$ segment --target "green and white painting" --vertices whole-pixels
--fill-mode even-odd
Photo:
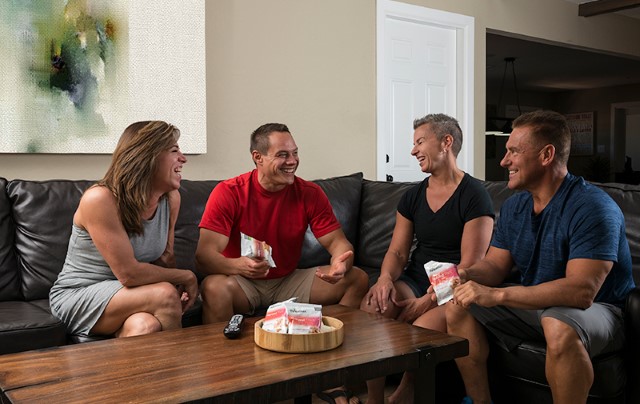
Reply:
[[[143,1],[108,0],[0,0],[0,46],[3,56],[0,60],[0,153],[111,153],[123,129],[130,123],[137,120],[160,119],[173,123],[182,130],[181,147],[185,153],[206,153],[205,55],[204,46],[204,0],[165,0]]]

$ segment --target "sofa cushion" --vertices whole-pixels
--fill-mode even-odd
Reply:
[[[11,213],[11,207],[6,190],[7,180],[0,177],[0,301],[21,300],[20,277],[14,250],[14,239],[15,229]]]
[[[332,206],[334,214],[340,223],[347,238],[355,248],[358,234],[358,216],[359,216],[363,174],[361,173],[355,173],[350,175],[312,181],[321,187],[327,196]],[[330,260],[330,255],[318,242],[309,227],[305,234],[302,250],[302,254],[298,264],[298,268],[306,268],[328,264]]]
[[[94,181],[79,181],[61,180],[39,181],[12,180],[7,187],[7,194],[13,206],[13,216],[15,223],[15,245],[22,280],[21,289],[25,300],[48,299],[49,291],[64,263],[71,231],[73,216],[83,193]]]
[[[619,206],[624,214],[625,222],[626,234],[631,253],[632,261],[633,275],[636,285],[640,285],[640,186],[621,184],[600,184],[596,183],[596,185],[608,193]]]
[[[66,329],[63,323],[51,314],[48,307],[48,298],[31,302],[17,301],[0,302],[0,349],[0,354],[4,354],[64,345],[66,341]]]
[[[362,196],[358,229],[358,243],[356,247],[356,257],[355,264],[369,273],[370,277],[378,273],[391,240],[396,218],[397,206],[402,195],[409,189],[417,183],[388,182],[364,180],[362,186]]]
[[[507,186],[507,181],[482,181],[492,201],[494,211],[495,215],[494,225],[496,224],[499,218],[500,210],[503,203],[507,199],[518,191],[510,190]]]
[[[181,199],[180,211],[176,223],[174,252],[178,268],[195,271],[195,254],[197,245],[199,238],[199,224],[206,204],[210,194],[219,181],[198,181],[182,180],[180,189]],[[197,271],[196,274],[200,275]]]

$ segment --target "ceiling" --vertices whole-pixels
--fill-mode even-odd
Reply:
[[[578,48],[556,43],[544,42],[535,38],[511,37],[504,33],[487,33],[486,44],[486,75],[488,88],[500,88],[505,72],[505,58],[513,57],[518,89],[520,91],[553,92],[634,84],[640,83],[640,59],[634,59],[601,53],[591,50]],[[640,25],[640,7],[615,12],[633,18],[637,18]],[[513,88],[513,80],[512,65],[507,65],[505,81],[505,88]],[[557,0],[561,1],[570,1],[578,4],[587,2],[583,0]]]

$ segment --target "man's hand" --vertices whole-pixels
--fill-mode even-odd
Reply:
[[[341,280],[347,272],[347,262],[353,255],[353,251],[346,251],[346,252],[337,257],[333,259],[330,266],[321,267],[320,266],[316,272],[316,276],[325,281],[329,283],[334,284]],[[322,268],[328,268],[323,270]]]
[[[474,281],[467,281],[459,285],[454,288],[454,297],[453,299],[454,303],[461,305],[462,307],[467,308],[472,304],[476,304],[485,307],[492,307],[500,304],[499,295],[500,289],[485,286],[479,284]]]
[[[396,291],[393,282],[390,277],[381,275],[376,282],[370,289],[365,296],[365,300],[368,305],[374,305],[376,312],[384,313],[388,308],[390,301],[395,303]]]
[[[240,257],[236,259],[238,271],[238,275],[242,276],[249,279],[257,279],[264,278],[269,274],[270,267],[267,261],[263,259],[257,259],[245,257]]]

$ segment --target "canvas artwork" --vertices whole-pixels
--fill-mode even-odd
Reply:
[[[0,60],[0,153],[111,153],[123,129],[134,121],[158,119],[168,121],[181,129],[180,145],[185,153],[206,153],[206,116],[204,28],[204,0],[160,0],[148,1],[106,0],[48,0],[44,1],[5,1],[0,9],[0,46],[3,56]]]

